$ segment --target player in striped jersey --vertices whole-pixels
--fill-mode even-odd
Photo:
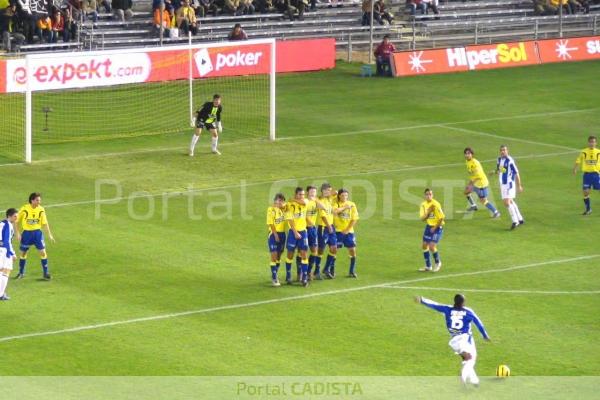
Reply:
[[[515,199],[517,190],[522,193],[523,189],[520,174],[515,162],[513,158],[509,154],[507,145],[500,145],[500,156],[498,159],[495,173],[499,174],[499,179],[502,198],[504,204],[508,210],[512,221],[511,230],[515,229],[518,226],[524,224],[524,219],[520,212],[519,208],[514,199]]]
[[[465,297],[459,293],[454,296],[454,305],[443,305],[420,296],[415,297],[415,301],[443,314],[445,317],[446,326],[451,336],[449,344],[453,351],[462,358],[462,362],[461,379],[464,384],[470,383],[474,385],[479,385],[479,379],[474,369],[477,353],[474,340],[471,329],[471,322],[474,323],[486,341],[490,341],[489,336],[484,327],[482,322],[472,309],[465,307]]]
[[[592,213],[589,195],[591,190],[600,190],[600,150],[596,148],[597,142],[597,138],[594,136],[588,136],[588,147],[582,150],[575,163],[573,170],[573,174],[576,175],[579,168],[581,168],[583,175],[583,193],[585,208],[583,215],[588,215]]]
[[[272,284],[276,287],[280,286],[278,278],[278,271],[280,264],[281,255],[284,249],[286,241],[285,226],[285,207],[286,209],[285,197],[282,193],[277,193],[274,198],[274,202],[267,210],[267,214],[266,223],[269,228],[268,241],[268,245],[271,257],[270,266],[272,277]]]
[[[4,301],[10,299],[6,293],[6,288],[8,284],[9,276],[13,268],[13,262],[16,258],[15,252],[12,243],[15,231],[14,226],[18,217],[18,211],[14,208],[9,208],[6,212],[6,218],[0,222],[0,300]]]

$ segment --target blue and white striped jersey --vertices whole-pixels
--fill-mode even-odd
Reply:
[[[501,185],[509,185],[514,182],[519,171],[514,160],[510,155],[506,157],[499,157],[497,161],[497,169],[499,176],[499,180]]]
[[[0,222],[0,233],[1,231],[0,248],[6,249],[6,257],[9,258],[15,255],[14,250],[12,244],[12,239],[14,235],[14,229],[13,224],[5,219]]]
[[[421,304],[444,314],[447,328],[451,336],[456,336],[462,334],[472,334],[471,329],[471,321],[475,324],[482,335],[486,339],[490,339],[481,321],[472,309],[466,307],[460,308],[455,308],[451,305],[443,305],[428,299],[421,297]]]

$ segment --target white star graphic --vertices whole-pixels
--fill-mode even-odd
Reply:
[[[409,56],[410,60],[408,62],[411,66],[411,71],[421,72],[425,72],[426,70],[423,65],[424,64],[432,63],[434,61],[432,60],[422,60],[421,58],[423,55],[423,51],[419,51],[421,52],[414,52],[410,55]]]
[[[556,46],[556,50],[558,58],[560,58],[564,60],[572,58],[569,52],[578,50],[578,48],[577,47],[573,47],[569,48],[568,45],[568,40],[561,40],[557,42]]]

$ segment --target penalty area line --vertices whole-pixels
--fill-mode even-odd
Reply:
[[[512,294],[523,294],[527,295],[531,294],[538,295],[593,295],[600,294],[600,290],[569,291],[554,291],[534,290],[500,289],[475,289],[435,287],[419,286],[407,286],[387,285],[380,288],[387,289],[416,290],[447,291],[458,293],[463,292],[491,293]]]
[[[325,296],[343,294],[396,285],[404,285],[412,283],[461,277],[506,272],[544,266],[553,265],[592,259],[600,257],[600,253],[591,255],[559,259],[527,264],[494,269],[457,273],[445,275],[441,274],[432,276],[363,286],[318,292],[280,298],[206,308],[137,318],[80,326],[69,328],[36,332],[0,337],[0,343],[36,337],[41,337],[95,330],[106,328],[182,317],[255,307],[265,305],[309,299]]]

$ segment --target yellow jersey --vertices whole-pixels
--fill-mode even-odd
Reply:
[[[42,226],[47,224],[45,209],[41,205],[34,208],[30,204],[26,204],[19,209],[18,220],[21,224],[22,229],[25,231],[29,231],[40,230]]]
[[[594,148],[593,149],[588,147],[582,150],[580,154],[576,160],[576,164],[581,164],[581,170],[584,172],[600,172],[600,149]]]
[[[306,216],[308,226],[315,226],[317,218],[318,212],[317,204],[315,200],[305,200],[307,209],[307,218]]]
[[[296,202],[297,201],[292,201],[287,204],[286,215],[286,220],[294,222],[295,229],[300,232],[306,230],[307,224],[307,219],[306,221],[307,213],[307,206]],[[291,230],[291,223],[290,225],[289,225]]]
[[[333,212],[333,203],[335,202],[336,196],[323,197],[319,197],[319,200],[324,208],[319,208],[318,212],[319,220],[319,226],[327,227],[333,224],[334,217]],[[322,220],[324,219],[328,222],[326,223]]]
[[[478,188],[484,188],[489,186],[489,182],[487,177],[480,163],[477,159],[473,158],[471,160],[467,160],[466,163],[467,170],[469,175],[469,179],[472,181],[474,186]]]
[[[285,232],[285,211],[277,206],[272,206],[267,209],[266,223],[269,228],[269,234],[272,233],[270,228],[271,224],[275,226],[276,232],[281,233]]]
[[[350,224],[351,221],[358,221],[359,217],[355,203],[351,201],[347,201],[342,203],[335,201],[332,208],[337,209],[349,205],[351,209],[347,209],[337,214],[334,214],[334,225],[337,232],[341,232],[346,230]],[[348,230],[348,233],[354,233],[354,227]]]
[[[421,203],[420,210],[420,217],[421,219],[427,216],[426,223],[430,226],[436,226],[442,221],[440,225],[441,226],[445,224],[443,220],[445,217],[444,213],[439,202],[433,199],[430,201],[425,201]],[[435,206],[434,207],[433,211],[428,214],[428,211],[431,206]]]

